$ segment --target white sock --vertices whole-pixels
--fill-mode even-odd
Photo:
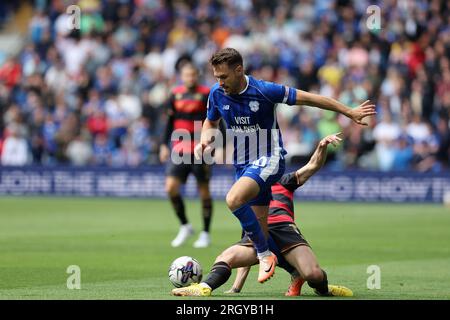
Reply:
[[[257,256],[259,260],[267,256],[270,256],[272,254],[270,250],[267,250],[263,252],[257,254]]]
[[[199,284],[201,287],[208,288],[211,290],[213,289],[207,284],[208,283],[202,282]]]

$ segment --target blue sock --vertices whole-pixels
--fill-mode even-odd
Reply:
[[[266,239],[257,219],[255,214],[249,205],[245,205],[232,212],[238,218],[240,222],[242,227],[254,244],[257,253],[261,253],[268,250],[268,244]]]

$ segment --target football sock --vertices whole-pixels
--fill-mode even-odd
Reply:
[[[204,231],[209,232],[212,215],[212,199],[210,198],[208,199],[206,199],[202,200],[202,213],[203,217]]]
[[[212,289],[207,283],[203,282],[202,281],[199,285],[202,287],[211,289],[212,291]]]
[[[171,196],[170,199],[173,207],[178,218],[182,225],[186,224],[189,222],[188,221],[185,214],[185,208],[183,200],[181,196],[179,195],[175,196]]]
[[[247,204],[235,210],[233,213],[239,220],[243,229],[244,229],[253,243],[257,252],[258,256],[263,253],[269,250],[268,244],[263,232],[257,219],[255,214],[249,205]]]
[[[220,261],[220,262],[215,263],[211,269],[211,270],[207,277],[203,282],[207,284],[212,290],[214,290],[222,285],[227,282],[231,275],[231,267],[225,262]]]
[[[291,277],[294,278],[300,277],[300,276],[299,272],[295,269],[291,272],[290,273]]]
[[[316,290],[320,295],[324,295],[328,294],[328,283],[327,276],[326,272],[322,269],[323,274],[323,278],[322,281],[314,282],[308,281],[308,285],[312,288]]]

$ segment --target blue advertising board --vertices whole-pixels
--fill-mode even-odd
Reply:
[[[93,197],[127,197],[150,198],[167,198],[164,187],[165,173],[165,168],[161,166],[153,166],[134,168],[64,167],[44,167],[28,166],[26,167],[0,167],[0,195],[13,195],[17,196],[34,195],[72,196]],[[392,202],[396,203],[411,202],[441,203],[445,194],[450,192],[450,173],[428,174],[409,172],[391,172],[349,171],[333,172],[321,170],[296,192],[295,197],[307,201],[330,201],[347,202],[351,201],[366,202]],[[211,191],[214,199],[223,199],[234,181],[234,172],[233,168],[214,167],[211,185]],[[184,192],[185,196],[194,198],[198,195],[194,177],[189,177]]]

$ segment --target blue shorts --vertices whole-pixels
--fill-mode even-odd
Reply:
[[[263,157],[243,167],[237,167],[235,176],[236,180],[244,176],[251,178],[258,183],[260,190],[258,196],[250,201],[248,205],[264,206],[268,206],[272,199],[271,186],[279,181],[284,173],[285,169],[285,162],[284,157]]]

